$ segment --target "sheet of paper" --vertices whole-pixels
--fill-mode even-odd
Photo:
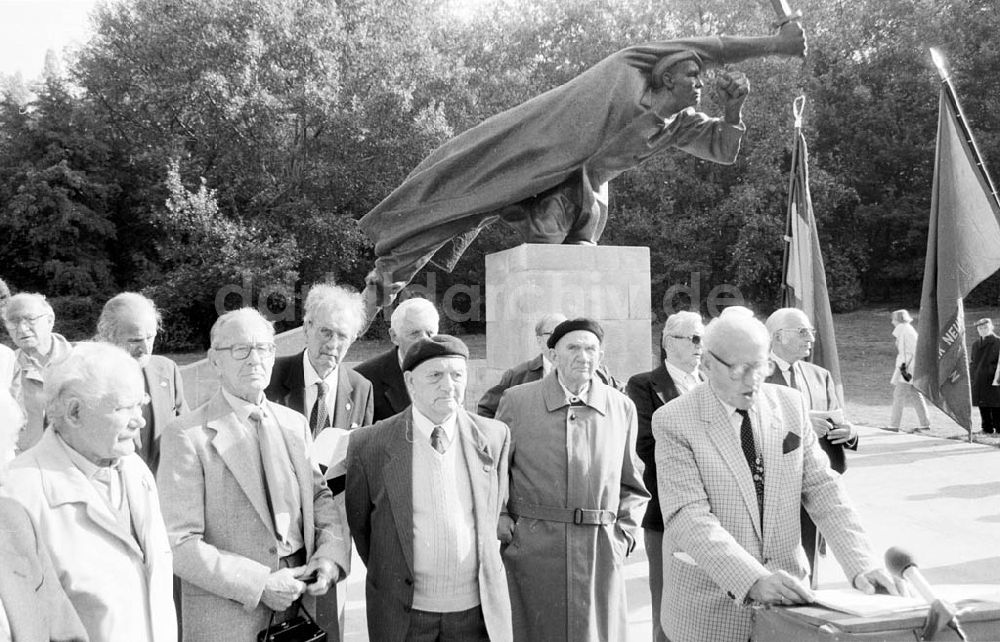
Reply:
[[[810,410],[809,413],[811,418],[827,419],[831,419],[835,424],[840,425],[845,423],[845,416],[842,409],[835,409],[833,410]]]
[[[346,474],[346,454],[349,438],[349,431],[338,428],[326,428],[314,439],[310,456],[313,463],[327,468],[325,476],[328,480]]]
[[[859,591],[851,589],[819,589],[814,592],[814,601],[827,608],[863,617],[873,617],[922,609],[926,609],[928,605],[924,600],[918,597],[903,597],[887,595],[867,595]]]

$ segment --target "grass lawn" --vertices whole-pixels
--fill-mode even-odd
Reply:
[[[868,308],[854,312],[835,315],[834,320],[848,416],[854,423],[880,427],[888,426],[892,399],[892,387],[889,382],[894,367],[895,351],[889,308]],[[939,437],[966,439],[966,431],[930,403],[929,410],[932,428],[929,434]],[[364,340],[355,343],[348,354],[349,362],[361,362],[391,347],[390,341]],[[982,317],[1000,318],[1000,309],[994,308],[966,309],[966,331],[969,344],[978,337],[973,322]],[[466,335],[461,337],[468,345],[473,359],[486,359],[486,335]],[[980,434],[978,409],[973,408],[974,441],[1000,446],[1000,436],[989,436]],[[190,363],[204,357],[204,353],[181,353],[168,355],[180,364]],[[912,409],[905,409],[903,417],[903,429],[916,427],[916,418]],[[661,326],[655,325],[651,334],[651,350],[655,353]]]

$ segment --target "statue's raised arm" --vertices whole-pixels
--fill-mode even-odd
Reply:
[[[427,157],[390,195],[359,221],[361,227],[375,244],[376,264],[366,278],[364,294],[369,321],[430,261],[450,271],[481,229],[499,218],[518,230],[528,243],[596,244],[607,219],[608,181],[664,149],[677,148],[710,161],[728,164],[735,162],[744,130],[740,112],[750,87],[742,73],[719,74],[725,110],[721,119],[697,111],[703,86],[702,73],[708,67],[764,56],[804,57],[808,45],[801,25],[796,21],[783,24],[774,35],[759,37],[704,37],[651,42],[626,48],[606,58],[568,82],[490,118],[444,143]]]

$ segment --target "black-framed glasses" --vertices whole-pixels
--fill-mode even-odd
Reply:
[[[701,344],[702,339],[701,335],[692,335],[688,336],[676,335],[667,335],[676,339],[689,340],[693,345],[697,346]]]
[[[799,328],[783,328],[782,331],[792,332],[796,333],[799,337],[803,339],[814,340],[816,336],[816,331],[812,328],[804,327]]]
[[[263,342],[265,343],[243,344],[234,344],[230,346],[225,346],[213,347],[213,350],[220,351],[229,351],[233,359],[238,360],[246,360],[254,350],[263,356],[270,356],[275,354],[276,350],[276,345],[272,342]]]
[[[728,368],[729,378],[735,381],[745,379],[748,374],[765,378],[771,375],[774,371],[775,365],[773,361],[767,359],[751,363],[730,364],[721,358],[709,349],[708,353],[722,365]]]

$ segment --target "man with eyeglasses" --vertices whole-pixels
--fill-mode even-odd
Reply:
[[[55,568],[55,573],[80,618],[90,640],[150,642],[177,642],[177,627],[172,590],[171,552],[152,474],[135,451],[135,435],[143,427],[142,406],[148,402],[138,364],[123,350],[104,343],[78,343],[60,363],[46,371],[44,387],[45,411],[51,425],[36,445],[14,460],[0,491],[25,506]]]
[[[142,370],[146,393],[150,398],[150,404],[143,407],[144,426],[137,435],[136,442],[137,451],[155,475],[158,467],[160,452],[160,437],[167,424],[176,417],[188,411],[180,371],[176,363],[167,357],[151,354],[160,324],[161,316],[152,300],[138,293],[124,291],[106,302],[97,323],[96,339],[119,346],[134,358]]]
[[[344,473],[348,431],[372,424],[374,407],[371,381],[343,365],[346,353],[361,331],[364,324],[364,312],[360,294],[337,285],[317,284],[310,288],[304,303],[303,333],[306,346],[302,352],[276,359],[270,383],[264,393],[269,400],[295,410],[308,418],[313,438],[312,458],[326,476],[328,485],[335,497],[345,489]],[[318,601],[316,620],[328,630],[330,619],[337,619],[340,631],[345,628],[346,584],[342,582]],[[344,514],[342,536],[350,542],[350,535]]]
[[[10,298],[2,313],[6,328],[17,347],[11,386],[11,392],[23,409],[27,420],[18,440],[18,451],[23,452],[39,441],[45,426],[43,387],[47,367],[64,359],[71,349],[71,344],[60,334],[53,332],[54,320],[54,311],[43,295],[35,293],[20,293]]]
[[[704,328],[700,314],[682,311],[670,315],[664,324],[661,340],[661,363],[653,371],[637,374],[629,379],[625,392],[636,405],[638,424],[636,451],[644,465],[643,480],[651,496],[642,523],[645,548],[648,560],[654,642],[666,641],[660,622],[660,605],[664,580],[662,558],[663,523],[658,494],[654,453],[655,443],[650,422],[654,411],[666,403],[694,388],[702,380],[698,368],[702,354],[701,339]]]
[[[771,358],[775,365],[774,372],[767,378],[766,382],[796,388],[805,397],[810,414],[810,418],[821,448],[827,454],[832,469],[841,474],[847,469],[846,450],[858,450],[859,439],[856,428],[844,418],[843,405],[836,389],[832,374],[827,369],[804,360],[810,355],[815,339],[815,332],[806,314],[797,308],[781,308],[770,315],[765,323],[771,338]],[[817,551],[824,553],[825,546],[815,524],[804,509],[801,513],[801,527],[804,550],[809,561],[812,587],[816,585],[815,567]]]
[[[788,387],[764,383],[773,370],[768,329],[745,308],[729,308],[707,325],[703,338],[702,370],[707,381],[655,411],[652,422],[664,531],[665,578],[662,602],[662,622],[666,636],[674,642],[713,640],[746,642],[751,636],[756,605],[808,603],[814,597],[805,579],[809,568],[800,544],[799,511],[804,506],[826,536],[848,578],[857,589],[872,594],[879,585],[894,595],[900,591],[878,563],[838,474],[830,468],[820,448],[802,395]]]
[[[211,641],[254,642],[273,614],[276,625],[295,615],[294,603],[299,599],[311,614],[315,613],[315,596],[322,595],[347,574],[350,550],[337,508],[317,466],[310,462],[307,451],[311,436],[305,416],[269,401],[263,395],[271,375],[275,355],[274,332],[271,324],[252,307],[222,314],[213,326],[208,360],[220,378],[221,388],[206,404],[172,422],[162,437],[158,478],[177,575],[181,578],[183,634],[185,642]],[[330,640],[340,640],[339,631],[327,631]]]

